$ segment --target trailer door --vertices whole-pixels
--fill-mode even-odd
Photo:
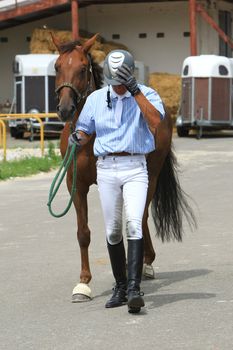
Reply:
[[[25,76],[25,112],[27,113],[32,109],[37,109],[40,113],[44,113],[45,111],[45,77],[43,76]]]

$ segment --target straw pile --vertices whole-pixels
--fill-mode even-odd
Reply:
[[[180,76],[166,73],[151,73],[149,79],[149,85],[155,89],[159,94],[163,100],[172,117],[175,119],[176,114],[179,107],[181,90],[181,81]],[[30,52],[35,54],[36,53],[57,53],[56,47],[53,43],[50,32],[62,43],[72,41],[72,33],[69,31],[63,31],[51,29],[42,29],[38,28],[33,31],[30,44]],[[99,36],[97,40],[91,49],[91,53],[93,58],[97,63],[101,63],[105,58],[108,53],[112,50],[117,49],[122,49],[129,50],[126,46],[120,43],[112,42],[113,41],[107,42],[103,37]],[[94,34],[90,33],[84,31],[80,31],[80,39],[81,43],[83,43]]]
[[[55,37],[62,43],[72,41],[72,33],[69,31],[60,31],[52,29],[44,29],[36,28],[32,34],[30,45],[30,52],[34,54],[39,53],[46,53],[50,54],[57,53],[56,47],[53,43],[52,38],[50,33],[52,32]],[[127,50],[126,46],[120,43],[112,42],[106,42],[105,39],[100,36],[99,37],[89,52],[92,54],[94,60],[98,63],[102,62],[110,51],[116,49],[123,49]],[[81,36],[80,39],[81,45],[94,34],[83,32],[83,34],[87,36],[82,36],[82,32],[80,32]]]
[[[50,29],[52,30],[44,29],[34,29],[34,30],[31,37],[30,46],[30,52],[33,54],[50,54],[57,53],[55,45],[53,43],[50,33],[51,32],[56,36],[57,31]],[[71,32],[65,31],[59,31],[59,39],[60,37],[62,42],[66,42],[71,41]]]
[[[156,90],[159,94],[165,104],[173,119],[174,120],[175,120],[178,110],[180,104],[181,88],[181,78],[179,75],[175,75],[166,73],[153,73],[151,74],[150,75],[149,82],[150,86]]]

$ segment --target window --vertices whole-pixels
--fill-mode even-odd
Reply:
[[[13,69],[13,73],[18,74],[19,72],[19,63],[18,62],[14,60],[12,66]]]
[[[8,42],[8,38],[6,37],[0,37],[0,42],[3,43],[7,43]]]
[[[221,65],[219,67],[219,74],[222,75],[228,75],[228,70],[225,66]]]
[[[161,38],[165,37],[165,34],[161,32],[159,32],[156,34],[157,38]]]
[[[139,33],[139,38],[147,38],[147,33]]]
[[[183,74],[184,76],[188,75],[189,71],[189,67],[190,66],[186,65],[183,70]]]
[[[112,34],[112,39],[117,40],[115,39],[120,39],[120,34]]]

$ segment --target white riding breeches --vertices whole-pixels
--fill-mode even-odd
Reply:
[[[112,245],[118,244],[123,239],[122,226],[123,204],[124,204],[126,223],[126,233],[127,239],[142,239],[142,219],[145,207],[148,187],[148,175],[145,155],[114,156],[107,156],[99,157],[97,163],[97,181],[103,213],[105,225],[107,241]]]

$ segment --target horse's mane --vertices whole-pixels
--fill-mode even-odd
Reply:
[[[90,53],[89,55],[91,60],[91,64],[92,66],[94,79],[96,87],[96,89],[100,89],[102,87],[103,83],[103,68],[96,62],[94,60],[91,55]]]
[[[90,61],[92,68],[96,89],[100,89],[102,87],[103,83],[103,70],[101,66],[96,62],[94,60],[91,55],[92,54],[88,54],[89,58],[90,56]],[[75,48],[77,46],[81,46],[81,42],[79,41],[69,41],[71,42],[64,43],[59,46],[59,51],[62,53],[72,52]]]

